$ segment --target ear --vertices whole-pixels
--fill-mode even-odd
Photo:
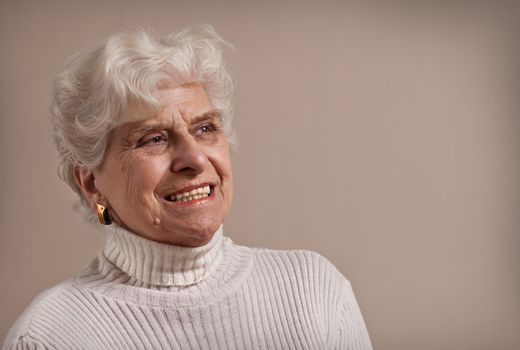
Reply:
[[[102,194],[100,193],[95,184],[95,178],[94,174],[91,169],[83,165],[78,164],[74,166],[74,178],[77,185],[80,189],[82,191],[83,195],[93,209],[97,208],[95,207],[96,203],[106,205],[105,200]]]

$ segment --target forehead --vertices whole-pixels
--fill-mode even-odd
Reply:
[[[193,119],[213,109],[212,108],[208,97],[203,87],[198,84],[190,84],[177,87],[158,90],[158,96],[163,104],[161,111],[156,115],[151,118],[151,121],[168,121],[174,123],[178,123],[184,121],[189,123]]]
[[[185,122],[189,124],[193,122],[197,122],[201,119],[214,118],[221,119],[220,114],[214,110],[204,89],[200,84],[188,84],[179,87],[158,89],[157,95],[162,102],[162,109],[156,114],[150,117],[127,123],[121,125],[117,128],[120,132],[125,133],[139,131],[142,129],[146,130],[150,127],[159,126],[166,126]]]
[[[198,108],[196,107],[205,108],[210,107],[210,101],[203,87],[199,84],[192,83],[173,88],[167,88],[159,89],[157,93],[158,97],[163,103],[163,109],[174,107],[180,108],[185,107]]]

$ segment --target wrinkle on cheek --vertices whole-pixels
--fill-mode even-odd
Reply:
[[[122,172],[126,172],[130,169],[134,167],[134,164],[137,159],[137,156],[130,151],[123,154],[122,153],[121,160],[120,169]]]
[[[140,175],[137,167],[139,158],[138,156],[130,152],[124,155],[121,161],[120,168],[121,172],[125,174],[125,178],[127,179],[125,186],[125,198],[129,201],[123,205],[129,205],[135,208],[143,207],[143,205],[139,203],[140,193],[142,190],[142,185],[140,179]]]
[[[132,201],[131,205],[135,205],[137,193],[138,193],[137,189],[137,185],[135,177],[136,172],[135,167],[137,157],[129,152],[122,156],[120,167],[120,171],[124,174],[124,178],[126,178],[125,191],[125,198],[129,199]]]
[[[153,222],[158,215],[158,205],[153,197],[153,189],[148,188],[146,183],[143,183],[142,169],[139,168],[140,162],[142,156],[138,154],[132,154],[131,152],[123,157],[120,167],[121,171],[126,174],[127,181],[126,186],[126,197],[129,201],[125,204],[132,206],[136,210],[146,210],[151,222]],[[149,191],[150,189],[152,197],[148,196],[143,196],[143,191]]]

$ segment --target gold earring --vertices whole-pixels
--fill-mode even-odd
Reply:
[[[106,225],[110,225],[112,222],[110,217],[108,208],[107,208],[104,206],[96,203],[96,208],[98,216],[98,218],[101,224]]]

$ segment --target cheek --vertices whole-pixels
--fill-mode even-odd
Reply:
[[[161,157],[137,157],[135,161],[133,161],[131,166],[127,169],[128,183],[128,191],[136,198],[152,195],[159,184],[163,176],[168,171],[168,163]]]
[[[124,182],[125,192],[125,196],[127,201],[135,202],[139,196],[138,195],[143,186],[143,182],[146,182],[141,173],[142,161],[139,156],[131,154],[126,156],[121,163],[121,178],[127,180]]]
[[[226,185],[232,186],[232,173],[230,156],[228,142],[224,142],[212,148],[208,152],[208,156],[209,156],[219,176],[221,177],[222,181],[226,181]]]
[[[227,203],[226,212],[231,205],[232,198],[233,192],[233,183],[231,163],[230,155],[229,151],[229,147],[226,142],[218,145],[218,147],[214,147],[209,151],[208,155],[210,158],[221,181],[221,188],[225,199]]]
[[[167,167],[167,163],[159,157],[151,157],[144,154],[129,153],[120,159],[117,171],[112,173],[110,181],[119,189],[120,194],[118,198],[123,206],[133,205],[131,207],[147,205],[149,206],[153,196],[154,191],[161,179],[162,175]]]

